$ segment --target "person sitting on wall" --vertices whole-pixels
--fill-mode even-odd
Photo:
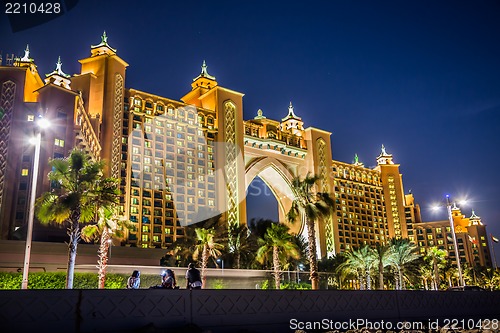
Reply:
[[[139,289],[140,285],[140,271],[136,270],[134,270],[131,276],[128,278],[127,283],[127,289]]]
[[[190,289],[201,289],[202,287],[201,275],[199,270],[194,267],[196,266],[192,263],[189,263],[187,272],[186,273],[187,287],[185,288]]]
[[[162,277],[162,281],[161,288],[170,289],[178,289],[176,282],[175,274],[171,269],[167,269],[163,274]]]

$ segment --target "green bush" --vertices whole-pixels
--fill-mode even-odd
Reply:
[[[270,281],[266,280],[264,281],[263,281],[261,285],[261,289],[268,290],[266,289],[270,289],[269,282]]]
[[[37,272],[29,274],[29,280],[28,289],[64,289],[66,281],[66,272]],[[98,277],[97,273],[75,273],[74,280],[74,289],[98,289]],[[12,273],[0,272],[0,290],[15,290],[21,288],[22,280],[22,273]],[[129,275],[124,274],[116,274],[110,273],[106,275],[105,289],[122,289],[126,288],[126,283]],[[155,276],[156,280],[160,280]],[[145,287],[141,283],[141,287]],[[141,282],[143,277],[141,275]]]
[[[208,289],[218,289],[218,290],[227,288],[223,280],[221,279],[215,279],[211,281],[208,284]]]
[[[299,283],[293,282],[289,282],[291,283],[283,283],[280,285],[280,289],[283,290],[308,290],[312,289],[312,288],[311,284],[303,282]]]

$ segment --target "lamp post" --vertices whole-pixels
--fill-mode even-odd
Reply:
[[[446,195],[446,200],[448,216],[450,224],[453,242],[454,244],[455,256],[457,264],[457,267],[459,275],[459,281],[461,286],[465,285],[463,277],[461,268],[459,252],[457,240],[455,232],[453,217],[452,218],[451,204],[449,199],[449,195]]]
[[[219,257],[216,261],[218,262],[216,263],[221,263],[221,268],[223,273],[224,267],[224,260],[220,258]]]
[[[30,200],[29,204],[28,227],[26,239],[25,252],[25,256],[24,260],[23,269],[22,289],[28,289],[28,279],[32,242],[33,226],[34,220],[34,216],[36,193],[37,182],[38,176],[39,162],[41,146],[41,129],[48,127],[48,122],[40,116],[37,122],[38,129],[35,125],[35,130],[37,131],[36,136],[34,139],[35,147],[35,151],[33,167],[33,174],[32,179]]]

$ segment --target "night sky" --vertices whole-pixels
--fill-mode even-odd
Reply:
[[[140,1],[134,2],[81,0],[72,10],[57,19],[14,34],[3,11],[0,15],[0,51],[22,55],[27,43],[41,74],[51,73],[60,54],[66,74],[78,73],[80,68],[77,60],[90,56],[90,45],[97,45],[104,29],[109,43],[130,66],[127,70],[126,86],[178,100],[190,90],[191,80],[199,74],[202,61],[206,59],[209,73],[217,77],[219,85],[244,93],[244,118],[251,119],[261,108],[267,118],[280,119],[285,116],[290,100],[307,127],[311,126],[330,131],[334,160],[352,162],[355,152],[366,166],[374,166],[382,143],[401,167],[406,194],[411,189],[422,209],[424,220],[446,219],[445,208],[435,215],[429,210],[434,202],[444,201],[445,193],[458,200],[466,196],[470,203],[461,210],[469,217],[473,208],[494,235],[500,237],[500,183],[498,170],[500,159],[500,1],[263,1],[163,1]],[[496,252],[500,262],[500,243]]]

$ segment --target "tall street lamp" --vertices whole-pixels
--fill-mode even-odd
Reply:
[[[220,258],[219,257],[216,261],[217,263],[221,263],[221,267],[223,273],[224,270],[224,260]]]
[[[48,121],[40,116],[36,120],[35,129],[36,133],[36,137],[34,138],[35,150],[34,160],[33,167],[33,174],[32,179],[30,201],[29,206],[28,227],[26,239],[25,254],[23,269],[22,289],[28,289],[28,277],[31,253],[34,216],[37,183],[39,164],[40,153],[41,147],[41,130],[49,126]]]
[[[459,277],[459,281],[461,286],[465,286],[465,285],[462,273],[460,259],[458,245],[455,231],[453,218],[451,208],[451,203],[449,197],[449,195],[446,195],[446,200],[448,216],[450,224],[452,237],[453,239],[455,255]]]

